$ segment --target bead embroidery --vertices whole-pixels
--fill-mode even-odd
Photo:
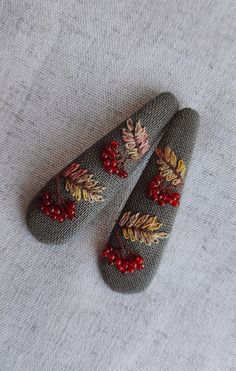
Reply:
[[[159,231],[162,225],[159,221],[156,216],[145,215],[141,215],[138,213],[132,215],[130,211],[127,211],[122,217],[118,223],[124,238],[133,242],[139,242],[148,245],[155,243],[159,243],[160,239],[164,239],[168,237],[168,233]],[[123,242],[118,230],[115,230],[115,233],[118,244],[118,247],[107,246],[102,253],[102,257],[106,258],[109,264],[114,266],[122,273],[132,273],[138,270],[144,270],[144,261],[143,257],[135,253],[132,249],[127,247]]]
[[[100,202],[104,201],[102,194],[106,187],[99,186],[97,181],[93,180],[93,175],[88,173],[87,169],[82,169],[79,164],[73,162],[63,174],[59,173],[55,178],[56,190],[53,192],[43,192],[40,196],[39,200],[38,207],[44,215],[49,216],[53,221],[57,221],[61,223],[65,221],[66,219],[70,220],[74,220],[76,216],[76,204],[73,200],[67,199],[61,194],[60,187],[60,180],[62,176],[65,180],[65,190],[69,192],[72,197],[78,201],[82,200],[90,202]]]
[[[176,192],[176,188],[181,187],[183,183],[183,178],[186,171],[186,167],[184,161],[181,159],[178,160],[176,155],[172,149],[168,145],[163,149],[158,148],[154,151],[158,157],[157,163],[159,166],[159,174],[153,178],[148,187],[148,197],[161,206],[169,204],[175,207],[179,206],[180,198],[180,193]]]
[[[101,157],[102,163],[104,168],[108,174],[115,174],[120,177],[125,178],[129,175],[125,169],[125,164],[128,160],[133,161],[137,161],[141,159],[150,147],[149,142],[148,135],[145,127],[142,127],[140,119],[135,125],[131,119],[127,119],[127,127],[122,129],[122,139],[125,144],[126,151],[122,151],[119,147],[121,146],[117,141],[113,140],[110,143],[106,144],[101,153]]]
[[[61,195],[60,190],[60,180],[59,176],[56,176],[56,191],[52,193],[53,192],[43,192],[40,197],[40,200],[38,206],[44,215],[49,216],[53,221],[57,221],[61,223],[65,221],[66,219],[70,220],[74,220],[76,216],[76,206],[75,201],[67,200]]]
[[[137,254],[130,249],[125,246],[118,232],[117,231],[115,232],[117,240],[119,244],[119,248],[115,248],[111,246],[107,246],[103,251],[102,253],[102,257],[106,259],[108,263],[109,264],[115,266],[119,272],[125,274],[129,273],[131,274],[138,270],[140,271],[144,269],[144,261],[143,257]]]
[[[115,174],[120,177],[125,178],[129,175],[128,174],[125,170],[124,167],[125,162],[127,159],[119,150],[119,143],[116,141],[111,141],[110,143],[106,145],[101,154],[101,161],[102,159],[104,169],[109,173],[107,174]]]

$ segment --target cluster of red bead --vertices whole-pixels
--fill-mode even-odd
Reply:
[[[62,196],[58,197],[58,195],[49,193],[50,192],[43,192],[40,198],[39,207],[43,214],[49,216],[53,221],[57,221],[61,223],[65,221],[67,219],[71,220],[75,219],[76,215],[76,205],[74,201],[66,200],[61,197]]]
[[[153,179],[149,185],[148,190],[148,197],[161,206],[165,206],[165,205],[169,204],[175,207],[178,207],[180,202],[180,193],[171,191],[168,187],[163,186],[164,178],[160,175],[156,175]]]
[[[139,255],[137,255],[132,252],[130,252],[124,256],[121,250],[116,250],[112,247],[109,246],[104,249],[102,253],[102,257],[106,258],[108,262],[110,265],[114,265],[118,270],[120,272],[124,274],[130,273],[134,273],[137,270],[143,270],[144,268],[144,258]]]
[[[104,169],[109,173],[107,174],[115,174],[120,177],[125,178],[127,178],[128,174],[124,169],[124,163],[125,159],[121,154],[119,151],[119,144],[117,141],[113,140],[108,144],[106,145],[101,154],[101,158],[103,165]]]

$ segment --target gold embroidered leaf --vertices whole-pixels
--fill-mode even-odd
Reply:
[[[150,148],[148,135],[146,131],[146,128],[142,126],[140,120],[134,124],[132,120],[128,118],[127,123],[127,127],[122,129],[122,137],[129,156],[132,160],[137,161],[141,159],[148,150]]]
[[[131,214],[130,210],[129,212],[126,212],[122,217],[119,223],[120,226],[124,226],[129,219]]]
[[[161,175],[169,182],[174,186],[181,185],[186,171],[186,167],[183,159],[178,160],[176,155],[172,149],[168,146],[167,145],[164,149],[158,148],[155,151],[158,157],[158,158],[157,162],[160,168],[160,175]]]
[[[121,227],[124,238],[133,242],[139,242],[143,243],[147,245],[151,245],[153,243],[158,243],[160,239],[168,238],[168,234],[165,232],[160,232],[159,230],[162,225],[156,216],[145,215],[141,215],[138,213],[132,215],[130,211],[127,211],[122,217],[118,223],[119,226]]]
[[[82,169],[79,164],[73,164],[64,172],[63,176],[66,178],[65,187],[66,191],[68,191],[71,195],[73,197],[78,201],[82,200],[90,202],[99,202],[104,201],[102,194],[106,187],[99,186],[97,181],[93,179],[93,175],[88,173],[87,169]]]

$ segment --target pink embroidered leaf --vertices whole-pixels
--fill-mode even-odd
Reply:
[[[129,156],[132,160],[137,161],[141,159],[148,150],[150,148],[148,135],[145,127],[142,126],[140,120],[134,124],[132,120],[133,119],[128,119],[127,122],[127,127],[122,129],[122,137]]]

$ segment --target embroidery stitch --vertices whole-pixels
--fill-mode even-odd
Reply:
[[[159,165],[160,175],[164,178],[174,186],[178,186],[182,184],[184,175],[185,175],[186,169],[185,163],[184,162],[182,158],[178,160],[176,155],[172,149],[168,146],[167,145],[164,149],[156,148],[155,152],[159,158],[157,161],[158,165]]]
[[[169,204],[175,207],[179,206],[180,196],[181,195],[177,192],[173,191],[171,186],[166,185],[164,178],[160,175],[158,175],[153,178],[148,187],[148,197],[152,200],[157,203],[161,206],[165,206],[165,205]]]
[[[123,135],[122,136],[123,141],[126,143],[125,146],[127,150],[129,158],[134,161],[137,161],[141,159],[148,150],[150,148],[148,136],[147,132],[145,127],[142,127],[140,120],[134,124],[131,118],[129,119],[128,119],[126,124],[128,128],[123,128],[122,131]]]
[[[58,174],[56,177],[56,192],[43,192],[40,197],[40,200],[38,206],[44,215],[50,217],[53,221],[57,221],[61,223],[67,219],[71,221],[75,219],[76,215],[76,206],[75,202],[70,200],[66,200],[61,194],[60,189],[60,177]]]
[[[104,201],[102,194],[106,187],[99,186],[97,181],[93,179],[93,174],[88,174],[88,170],[80,168],[80,164],[73,163],[64,173],[63,175],[66,179],[65,188],[71,195],[73,197],[78,201],[82,200],[90,202],[100,202]]]
[[[113,140],[105,146],[101,154],[101,161],[102,159],[104,169],[109,173],[107,174],[115,174],[120,177],[125,178],[129,175],[128,174],[124,169],[124,165],[127,159],[120,151],[119,148],[119,144],[118,142]]]
[[[186,171],[186,167],[183,159],[177,159],[177,157],[173,150],[167,145],[164,149],[158,148],[154,151],[158,157],[157,163],[159,166],[159,175],[155,176],[150,183],[148,189],[148,197],[161,206],[169,204],[175,207],[178,207],[180,202],[180,193],[176,192],[176,188],[183,186],[183,178]]]
[[[135,253],[130,249],[125,246],[117,230],[115,233],[119,248],[115,248],[111,246],[108,246],[103,250],[102,255],[103,258],[107,259],[108,263],[109,264],[115,266],[120,273],[127,274],[127,273],[131,274],[135,272],[136,271],[140,271],[144,269],[144,261],[143,257]]]
[[[157,216],[150,216],[149,214],[145,215],[140,215],[140,213],[133,214],[133,216],[130,211],[124,214],[118,223],[119,226],[121,227],[124,238],[133,242],[140,242],[145,244],[150,245],[154,243],[159,243],[159,239],[164,239],[168,237],[168,234],[165,232],[160,232],[159,230],[162,225],[157,218]]]
[[[102,163],[104,168],[108,174],[115,174],[120,177],[124,178],[128,177],[128,173],[125,169],[125,164],[128,160],[133,161],[137,161],[141,159],[150,147],[149,142],[148,135],[145,127],[142,127],[140,120],[135,124],[133,123],[131,119],[127,119],[127,127],[122,129],[122,138],[125,144],[126,153],[120,149],[120,145],[117,141],[113,140],[105,145],[101,153],[101,157]]]
[[[38,206],[44,215],[49,216],[53,221],[57,221],[61,223],[65,221],[66,219],[70,220],[74,220],[76,216],[76,203],[72,200],[67,199],[61,194],[60,187],[60,181],[61,177],[65,177],[65,188],[70,194],[73,197],[78,201],[83,200],[91,202],[100,202],[104,200],[103,196],[101,194],[106,187],[99,186],[97,181],[93,180],[93,175],[88,173],[89,172],[85,169],[80,168],[80,165],[76,163],[72,163],[65,171],[63,174],[60,173],[55,177],[56,181],[56,191],[52,192],[43,192],[40,197]]]
[[[140,213],[133,214],[129,211],[124,213],[117,225],[121,228],[122,234],[124,238],[133,242],[138,242],[150,245],[154,243],[158,243],[160,239],[164,239],[168,237],[168,233],[159,231],[162,225],[162,223],[158,220],[156,216],[144,215],[140,215]],[[118,230],[115,230],[115,235],[118,243],[115,247],[110,245],[105,248],[102,252],[102,257],[107,259],[108,263],[115,266],[118,270],[120,272],[124,274],[133,273],[144,269],[144,260],[142,256],[135,253],[132,249],[127,247],[123,242]]]

